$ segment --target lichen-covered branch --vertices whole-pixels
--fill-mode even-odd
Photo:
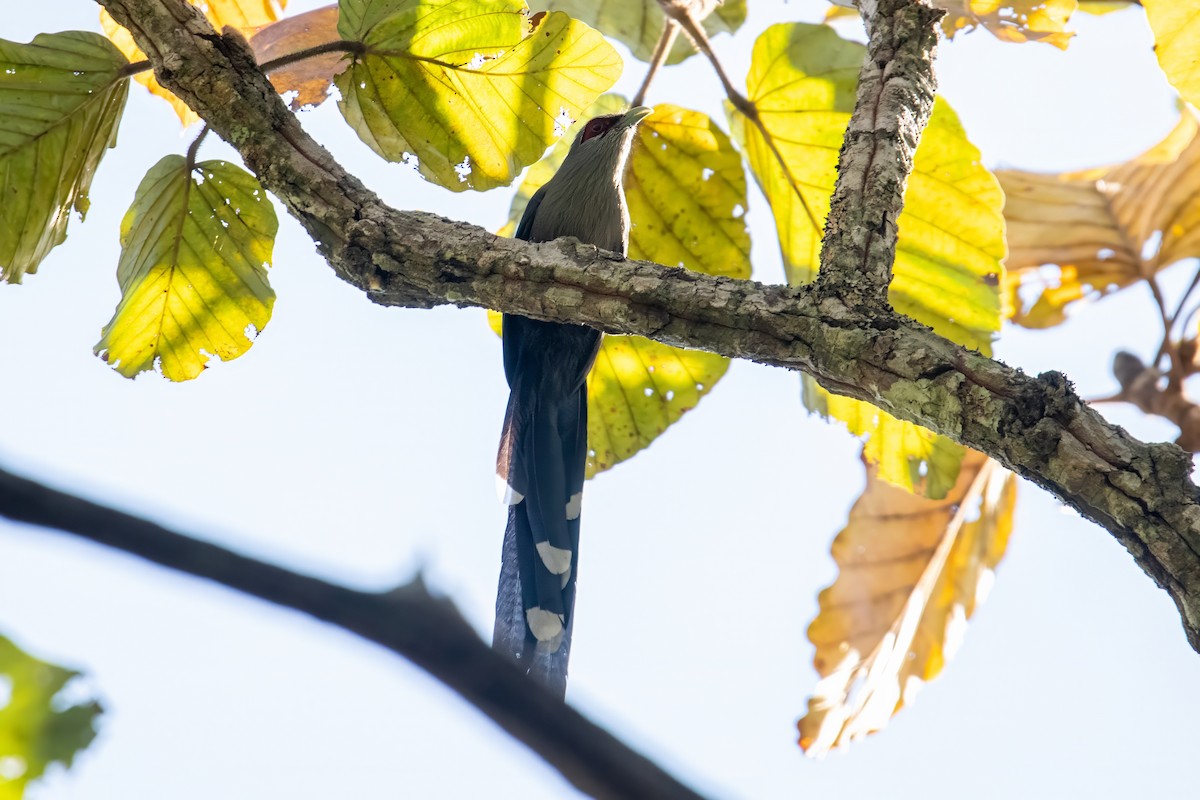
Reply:
[[[637,334],[668,343],[808,372],[829,390],[872,402],[900,418],[915,421],[985,453],[1054,494],[1117,536],[1141,566],[1177,602],[1190,643],[1200,651],[1200,494],[1190,479],[1191,459],[1174,445],[1141,443],[1085,406],[1057,372],[1034,378],[948,342],[922,326],[876,305],[858,307],[827,282],[801,290],[715,277],[620,258],[568,240],[538,245],[498,238],[479,228],[419,212],[400,212],[385,205],[304,132],[257,68],[240,37],[215,35],[204,18],[183,0],[99,0],[149,54],[160,82],[176,92],[241,153],[247,164],[308,230],[335,271],[378,303],[427,307],[442,303],[486,307],[537,318],[573,321],[611,332]]]
[[[859,6],[869,35],[868,52],[859,74],[855,107],[840,150],[837,183],[825,227],[819,281],[830,294],[840,294],[847,303],[861,307],[886,307],[898,232],[897,221],[903,206],[903,195],[919,140],[931,114],[937,85],[932,65],[938,40],[938,23],[945,13],[915,0],[860,0]]]
[[[529,679],[506,658],[485,644],[449,601],[431,595],[419,578],[385,593],[362,592],[291,571],[164,528],[152,522],[43,485],[0,469],[0,518],[63,531],[300,612],[349,631],[405,657],[447,685],[518,740],[528,745],[580,790],[594,797],[621,800],[633,797],[699,799],[699,795]]]

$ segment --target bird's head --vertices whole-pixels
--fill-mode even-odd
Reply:
[[[636,106],[621,114],[598,116],[587,121],[573,141],[566,162],[588,163],[594,166],[602,166],[616,170],[623,170],[635,129],[640,122],[652,113],[652,109],[644,106]]]

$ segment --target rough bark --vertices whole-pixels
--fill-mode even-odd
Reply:
[[[886,307],[904,192],[919,140],[931,114],[937,85],[932,65],[938,40],[938,23],[946,12],[909,0],[861,0],[860,9],[869,37],[867,54],[859,74],[855,107],[840,150],[838,178],[824,232],[819,280],[825,290],[841,295],[849,304],[859,307]]]
[[[240,153],[248,166],[306,227],[335,271],[380,304],[424,307],[447,303],[585,324],[613,333],[639,334],[663,342],[808,372],[829,390],[868,401],[983,452],[1052,493],[1110,531],[1177,603],[1190,644],[1200,651],[1200,494],[1190,479],[1191,459],[1175,445],[1141,443],[1085,406],[1062,375],[1051,372],[1035,378],[957,346],[881,305],[856,306],[828,282],[800,290],[707,276],[643,262],[626,261],[566,239],[540,246],[498,238],[479,228],[418,212],[400,212],[383,204],[303,131],[258,69],[240,36],[215,34],[205,19],[182,0],[97,0],[130,30],[153,63],[159,80],[183,98]],[[828,253],[823,264],[863,264],[862,251],[849,235],[826,244],[849,253]],[[838,214],[849,213],[866,198],[859,191]]]

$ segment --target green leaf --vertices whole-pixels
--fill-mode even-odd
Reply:
[[[621,58],[601,34],[559,12],[529,16],[523,0],[341,0],[339,32],[344,39],[361,42],[365,49],[335,81],[343,99],[338,104],[345,118],[366,144],[387,160],[411,163],[413,158],[423,176],[454,191],[483,190],[509,184],[524,167],[539,159],[561,129],[562,117],[575,118],[622,74]]]
[[[535,10],[562,11],[574,18],[627,45],[635,58],[649,63],[665,26],[665,16],[657,0],[534,0],[532,6]],[[734,33],[746,19],[746,0],[726,0],[715,6],[710,14],[702,20],[702,25],[710,38],[721,33]],[[676,64],[695,54],[696,50],[682,33],[677,36],[666,63]]]
[[[624,180],[631,221],[629,257],[744,279],[750,275],[750,238],[742,217],[748,201],[743,165],[729,138],[705,114],[663,104],[640,124]],[[589,478],[638,453],[697,404],[728,369],[728,359],[714,354],[680,349],[639,337],[605,336],[596,362],[589,376]],[[577,129],[573,126],[544,159],[530,168],[513,201],[506,233],[510,236],[534,192],[552,177],[566,155]],[[623,97],[604,94],[579,120],[623,110],[629,106]],[[498,330],[498,313],[493,324]]]
[[[0,800],[20,800],[27,785],[43,775],[49,765],[56,762],[69,768],[76,754],[88,746],[96,735],[95,722],[103,708],[94,700],[67,706],[55,697],[79,673],[29,656],[6,638],[0,636],[0,673],[8,684],[8,702],[0,707]]]
[[[122,251],[117,272],[123,296],[94,351],[128,378],[153,368],[157,359],[163,375],[174,382],[195,378],[204,370],[210,355],[229,361],[249,350],[252,332],[261,331],[270,318],[275,296],[266,278],[278,225],[273,207],[256,179],[243,169],[223,161],[204,161],[190,170],[184,157],[172,154],[159,161],[143,179],[121,226]]]
[[[755,44],[747,89],[770,138],[731,107],[729,113],[734,133],[774,212],[789,283],[803,284],[816,278],[821,238],[836,177],[837,156],[854,104],[858,70],[866,52],[863,46],[840,39],[832,29],[820,25],[787,24],[770,27]],[[895,308],[959,343],[990,354],[990,341],[1000,324],[1000,284],[1004,246],[1003,195],[994,176],[982,166],[978,150],[968,141],[954,111],[939,97],[916,154],[899,222],[899,237],[890,297]],[[868,446],[869,455],[880,464],[880,478],[937,497],[955,483],[961,450],[949,442],[852,400],[830,398],[806,377],[805,391],[809,407],[847,422],[853,432],[879,440]]]
[[[72,206],[83,216],[88,208],[87,192],[104,150],[115,145],[118,123],[127,97],[128,83],[119,72],[128,63],[118,50],[103,37],[86,31],[38,35],[29,45],[0,40],[0,264],[3,280],[19,284],[25,274],[33,274],[51,249],[64,241]]]

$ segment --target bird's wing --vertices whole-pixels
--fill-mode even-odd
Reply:
[[[521,219],[514,234],[514,238],[520,239],[528,241],[531,240],[532,226],[538,210],[546,193],[546,185],[544,185],[536,191],[527,204]]]

